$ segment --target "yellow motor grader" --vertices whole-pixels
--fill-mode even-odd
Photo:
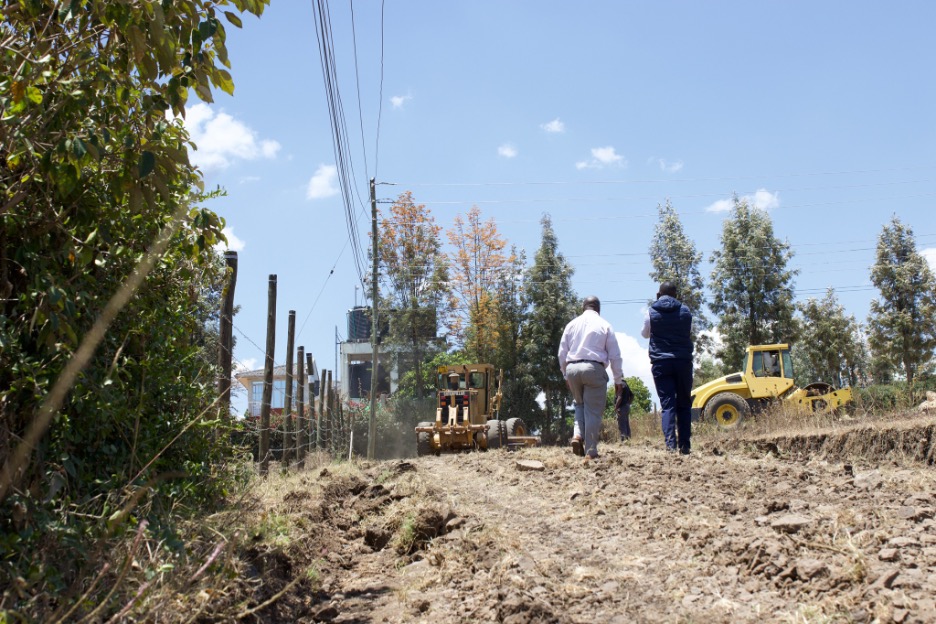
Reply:
[[[692,391],[692,419],[713,422],[723,428],[733,428],[754,412],[779,399],[806,412],[827,413],[852,401],[852,392],[850,388],[837,389],[828,383],[817,382],[798,389],[793,380],[793,367],[789,344],[750,345],[746,350],[745,368],[743,372],[734,373],[702,385]]]
[[[520,418],[511,418],[504,421],[498,419],[502,397],[500,386],[503,378],[503,370],[496,379],[492,364],[469,364],[463,365],[440,366],[437,370],[437,398],[436,417],[434,422],[420,422],[415,429],[417,440],[417,456],[468,450],[488,450],[510,445],[534,445],[538,439],[528,435],[527,427]]]

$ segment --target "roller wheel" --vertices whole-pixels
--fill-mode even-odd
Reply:
[[[432,434],[427,432],[417,432],[417,457],[425,456],[433,454],[432,443]],[[435,423],[429,422],[420,422],[417,427],[431,427]]]
[[[834,391],[834,387],[829,384],[822,382],[814,382],[804,387],[807,393],[807,397],[814,397],[828,394]],[[828,408],[828,403],[824,400],[815,400],[810,402],[811,407],[814,412],[825,412]]]
[[[487,437],[487,443],[488,449],[495,449],[499,448],[506,443],[506,430],[504,422],[496,419],[487,421],[488,428]]]
[[[705,408],[705,419],[715,422],[720,428],[729,429],[735,428],[738,424],[751,415],[750,407],[744,398],[734,393],[728,392],[723,392],[714,396],[707,404]]]
[[[519,436],[524,436],[528,435],[527,427],[521,418],[511,418],[506,421],[506,434],[508,437]]]

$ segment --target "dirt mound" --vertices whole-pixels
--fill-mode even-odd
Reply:
[[[800,433],[761,435],[750,439],[742,437],[727,439],[712,446],[716,449],[749,451],[754,454],[769,452],[796,459],[819,458],[829,461],[858,461],[872,463],[887,461],[933,465],[936,460],[936,420],[932,417],[914,418],[907,419],[840,425],[819,431]]]
[[[236,553],[243,563],[240,593],[202,620],[224,619],[249,610],[256,621],[332,622],[569,624],[599,622],[936,622],[936,473],[931,469],[933,422],[908,422],[838,429],[810,436],[798,434],[707,440],[689,458],[667,453],[656,440],[643,444],[603,444],[599,461],[584,463],[562,447],[427,457],[409,461],[334,465],[294,476],[268,494],[258,535]]]

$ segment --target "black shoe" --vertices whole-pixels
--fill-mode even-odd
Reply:
[[[680,455],[690,455],[690,450],[688,449],[680,449],[679,452]]]

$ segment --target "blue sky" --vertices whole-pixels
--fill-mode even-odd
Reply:
[[[936,4],[929,2],[627,2],[481,1],[456,3],[416,0],[331,2],[335,61],[348,134],[362,247],[370,227],[367,179],[377,178],[377,199],[390,200],[407,190],[446,228],[474,205],[531,258],[540,241],[540,217],[550,213],[562,252],[575,268],[574,287],[580,295],[595,294],[605,302],[602,313],[620,333],[626,372],[649,379],[644,340],[639,338],[643,305],[613,302],[649,299],[657,290],[649,278],[649,248],[658,204],[669,198],[704,258],[703,273],[707,278],[731,195],[745,196],[771,213],[776,234],[792,245],[798,299],[819,296],[832,286],[850,314],[864,322],[875,291],[868,280],[877,236],[893,214],[914,229],[919,249],[936,265],[936,83],[934,79]],[[203,169],[208,186],[222,185],[229,195],[210,204],[227,221],[239,259],[236,359],[244,368],[262,367],[268,274],[278,274],[277,364],[285,360],[287,310],[297,311],[298,343],[314,354],[320,367],[335,368],[335,331],[346,336],[346,311],[362,299],[334,169],[336,165],[311,2],[274,0],[261,19],[245,19],[243,30],[227,27],[236,96],[219,95],[211,107],[191,101],[187,123],[199,148],[192,156]]]

